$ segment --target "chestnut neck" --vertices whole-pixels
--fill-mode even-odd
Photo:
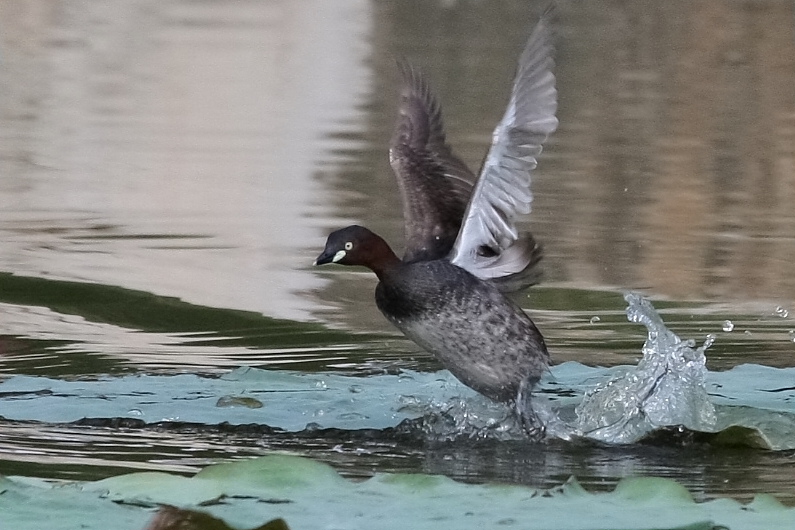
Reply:
[[[382,281],[402,263],[400,259],[383,239],[375,234],[367,241],[368,248],[362,257],[363,258],[361,264],[372,270],[378,277]]]

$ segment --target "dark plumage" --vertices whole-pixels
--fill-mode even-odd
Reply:
[[[390,147],[390,161],[397,178],[404,209],[406,250],[402,261],[381,237],[356,224],[332,233],[315,264],[334,263],[369,267],[380,279],[375,295],[376,303],[383,315],[409,338],[431,353],[464,384],[492,399],[513,404],[528,433],[535,435],[543,432],[529,405],[530,391],[548,366],[549,356],[542,335],[522,309],[502,293],[534,283],[538,277],[534,267],[541,257],[540,249],[531,235],[519,235],[514,222],[517,215],[530,212],[530,176],[544,140],[557,127],[552,33],[549,9],[542,17],[525,46],[506,113],[494,132],[494,139],[478,179],[446,144],[440,108],[424,78],[410,66],[401,64],[404,83],[401,91],[399,115]]]

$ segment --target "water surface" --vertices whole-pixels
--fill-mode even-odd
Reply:
[[[544,3],[307,1],[301,2],[145,2],[57,3],[31,0],[0,4],[0,372],[84,380],[130,373],[219,375],[241,365],[366,375],[409,369],[436,370],[435,361],[395,333],[373,307],[374,278],[362,271],[310,267],[329,231],[353,222],[367,225],[401,248],[401,209],[386,153],[396,107],[396,57],[405,56],[426,72],[442,102],[450,143],[471,166],[477,168],[504,107],[519,49]],[[558,66],[560,127],[547,146],[535,175],[533,212],[526,223],[545,247],[545,284],[517,296],[547,337],[553,358],[606,366],[637,362],[645,330],[626,322],[621,289],[639,290],[651,296],[674,332],[699,341],[716,334],[707,367],[720,371],[745,362],[781,367],[795,366],[795,64],[795,11],[788,0],[561,3]],[[621,476],[635,474],[673,476],[704,497],[770,492],[792,503],[791,454],[693,445],[612,448],[563,443],[540,447],[509,443],[416,443],[393,433],[309,432],[301,436],[193,425],[160,430],[121,425],[6,422],[0,427],[0,473],[89,480],[144,467],[188,471],[209,463],[285,449],[325,460],[354,477],[395,470],[441,473],[468,481],[497,481],[552,486],[575,474],[587,486],[608,488]]]

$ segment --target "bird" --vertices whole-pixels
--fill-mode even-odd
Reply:
[[[492,143],[477,177],[447,144],[440,105],[424,76],[404,60],[398,62],[402,80],[396,125],[389,146],[389,161],[396,177],[404,213],[405,251],[400,259],[384,239],[363,226],[353,225],[332,232],[314,265],[333,264],[366,267],[376,274],[379,281],[375,291],[375,303],[383,315],[408,338],[436,357],[459,381],[488,398],[510,405],[529,437],[541,439],[545,428],[531,407],[531,392],[549,366],[550,358],[544,338],[532,320],[507,294],[538,282],[541,248],[530,233],[520,234],[516,220],[531,210],[531,177],[544,143],[557,127],[557,94],[554,70],[554,5],[540,16],[521,53],[506,111],[494,130]]]

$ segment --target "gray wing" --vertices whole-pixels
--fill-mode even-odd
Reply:
[[[446,141],[440,106],[422,75],[405,62],[399,62],[403,80],[397,121],[390,145],[390,164],[396,176],[403,205],[406,245],[404,260],[409,261],[438,259],[449,255],[458,233],[475,181],[475,176],[460,159],[455,156]]]
[[[557,127],[557,95],[553,71],[554,61],[553,9],[548,9],[542,16],[529,38],[522,53],[510,100],[504,116],[493,133],[493,141],[466,212],[463,224],[450,256],[451,262],[480,278],[494,280],[523,273],[537,261],[540,254],[532,238],[520,238],[515,222],[517,215],[529,213],[532,197],[530,189],[531,175],[537,164],[536,158],[541,152],[543,143]]]

